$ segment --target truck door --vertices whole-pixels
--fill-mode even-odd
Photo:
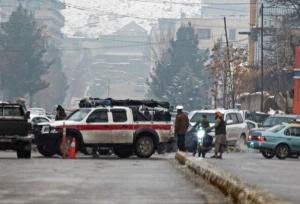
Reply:
[[[83,137],[84,143],[88,144],[111,143],[111,133],[112,135],[111,128],[108,118],[108,110],[106,109],[97,109],[99,110],[94,110],[88,117],[86,121],[86,124],[81,131],[83,135]]]
[[[133,124],[128,120],[133,117],[128,116],[129,112],[125,109],[119,108],[113,108],[112,110],[111,108],[112,120],[112,143],[126,144],[130,143],[131,145],[133,141]]]

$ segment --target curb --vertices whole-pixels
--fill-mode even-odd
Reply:
[[[196,174],[200,176],[219,189],[226,195],[231,196],[235,203],[246,204],[289,204],[289,202],[255,185],[250,184],[244,181],[240,178],[229,173],[229,172],[219,169],[211,164],[203,160],[197,160],[193,158],[188,158],[184,152],[176,152],[175,158],[181,165],[186,165],[188,169],[192,171]]]

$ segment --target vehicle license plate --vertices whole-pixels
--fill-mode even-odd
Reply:
[[[12,142],[12,139],[6,138],[0,138],[0,142]]]

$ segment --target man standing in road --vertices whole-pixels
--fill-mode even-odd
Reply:
[[[189,124],[189,120],[187,116],[183,111],[183,106],[179,105],[175,108],[177,109],[177,113],[175,123],[175,134],[177,138],[177,142],[178,148],[179,150],[185,152],[185,135],[187,131]]]
[[[223,118],[221,112],[219,112],[219,111],[215,113],[215,122],[214,126],[208,128],[208,130],[216,128],[215,129],[215,154],[210,158],[218,158],[222,159],[222,155],[225,149],[226,145],[226,123]]]

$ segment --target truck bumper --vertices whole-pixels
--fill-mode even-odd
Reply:
[[[20,136],[1,136],[0,139],[0,150],[16,150],[23,147],[25,143],[30,149],[32,141],[34,137],[33,135],[29,135],[27,136],[22,137]]]
[[[34,139],[34,135],[32,134],[31,134],[27,136],[0,136],[0,143],[7,143],[12,142],[10,143],[17,142],[30,142]]]

